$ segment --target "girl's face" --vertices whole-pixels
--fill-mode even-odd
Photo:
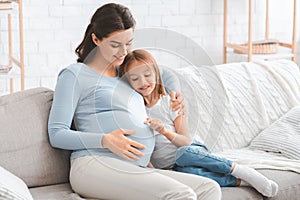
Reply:
[[[111,34],[110,35],[109,37],[105,38],[101,41],[97,40],[97,37],[94,35],[92,35],[94,43],[98,46],[100,54],[99,56],[109,65],[118,66],[122,64],[127,53],[131,50],[131,46],[133,38],[133,30],[131,27],[130,29],[118,31]]]
[[[150,95],[153,91],[155,87],[156,83],[155,78],[155,74],[151,67],[146,65],[145,63],[139,61],[135,61],[128,66],[128,71],[126,74],[126,76],[130,84],[133,88],[135,90],[143,96],[146,97]]]

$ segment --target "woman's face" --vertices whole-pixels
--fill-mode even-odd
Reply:
[[[131,46],[133,38],[133,30],[131,27],[130,29],[118,31],[113,33],[108,37],[103,39],[103,40],[98,42],[97,44],[95,40],[94,41],[97,46],[98,46],[100,54],[99,56],[109,65],[118,66],[122,64],[127,53],[131,50]]]
[[[146,97],[150,95],[153,91],[155,87],[156,83],[155,78],[155,74],[151,67],[142,62],[136,61],[135,61],[128,66],[128,71],[126,74],[126,76],[130,84],[133,88],[135,90],[143,96]]]

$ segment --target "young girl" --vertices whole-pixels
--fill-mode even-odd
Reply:
[[[124,77],[134,89],[144,97],[144,102],[147,108],[149,118],[144,122],[149,125],[156,133],[155,140],[156,138],[155,148],[151,160],[154,167],[162,169],[172,169],[176,171],[184,172],[198,175],[210,178],[218,182],[220,186],[233,186],[250,185],[263,195],[268,197],[275,196],[278,190],[278,185],[273,181],[268,179],[254,169],[238,164],[224,158],[218,157],[214,155],[208,150],[206,146],[198,142],[191,143],[188,130],[187,121],[185,115],[178,115],[178,112],[170,110],[170,100],[168,95],[166,95],[165,91],[157,64],[152,55],[146,51],[142,50],[135,50],[127,55],[122,65],[120,66],[119,75]]]

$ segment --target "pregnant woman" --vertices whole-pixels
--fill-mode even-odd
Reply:
[[[59,73],[48,125],[50,142],[53,147],[70,150],[74,150],[71,156],[70,182],[73,190],[84,197],[89,198],[130,200],[135,199],[151,200],[160,199],[180,199],[184,200],[193,199],[221,199],[220,188],[216,182],[199,176],[164,170],[156,170],[147,168],[155,142],[152,130],[142,122],[147,118],[143,98],[128,85],[118,78],[118,66],[122,64],[125,57],[130,50],[135,22],[131,14],[127,8],[121,5],[111,3],[100,7],[93,15],[85,33],[83,40],[76,50],[78,57],[78,62],[67,67]],[[75,130],[71,130],[71,123],[74,122]],[[164,76],[170,76],[167,71]]]

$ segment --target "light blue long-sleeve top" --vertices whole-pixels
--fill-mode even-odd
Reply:
[[[135,92],[129,85],[122,81],[118,77],[112,78],[102,76],[86,65],[82,63],[76,63],[62,70],[59,74],[54,94],[53,102],[49,117],[48,128],[50,142],[53,147],[70,150],[73,150],[71,157],[72,159],[88,155],[96,155],[112,157],[125,160],[109,150],[101,146],[102,136],[107,133],[120,128],[137,131],[134,135],[126,136],[132,139],[143,144],[148,148],[141,150],[145,155],[136,161],[127,161],[142,166],[146,166],[150,159],[155,143],[153,132],[148,126],[143,123],[147,117],[142,96]],[[173,75],[165,70],[164,78],[170,85],[169,90],[178,87],[176,81],[172,79]],[[76,131],[70,129],[73,119]]]

